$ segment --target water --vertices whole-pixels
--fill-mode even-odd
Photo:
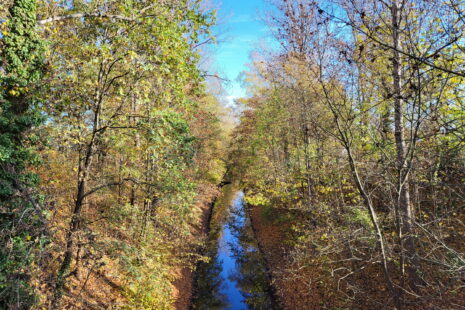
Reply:
[[[245,212],[244,197],[243,191],[234,192],[233,200],[227,198],[228,194],[224,192],[224,196],[215,206],[216,217],[213,217],[212,221],[219,221],[211,223],[212,229],[208,254],[212,259],[208,262],[200,265],[197,276],[196,289],[192,309],[231,309],[235,310],[260,309],[278,309],[273,300],[263,258],[260,253],[252,231],[250,221]]]

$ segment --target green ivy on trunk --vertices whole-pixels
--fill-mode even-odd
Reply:
[[[42,116],[36,107],[37,103],[32,94],[32,90],[36,87],[42,76],[43,68],[43,54],[44,46],[38,35],[36,28],[36,0],[15,0],[11,6],[7,29],[0,40],[2,46],[0,78],[0,309],[27,309],[34,303],[35,297],[30,281],[34,263],[34,254],[41,239],[43,223],[38,197],[32,191],[38,182],[37,176],[26,169],[37,162],[32,149],[34,138],[30,133],[31,129],[41,123]]]

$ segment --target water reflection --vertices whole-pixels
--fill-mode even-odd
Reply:
[[[245,212],[243,192],[237,192],[233,202],[223,201],[226,207],[216,206],[220,211],[222,208],[225,216],[219,217],[224,219],[217,231],[213,230],[208,248],[209,256],[213,258],[209,263],[203,263],[199,268],[196,286],[196,292],[193,303],[192,309],[232,309],[236,310],[249,309],[276,309],[271,297],[269,282],[266,275],[264,263],[257,246],[249,220]]]

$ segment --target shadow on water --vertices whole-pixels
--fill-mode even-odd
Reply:
[[[243,191],[233,192],[232,203],[231,198],[227,199],[228,194],[224,193],[224,199],[220,199],[215,206],[215,215],[212,219],[210,238],[206,254],[212,259],[210,261],[199,265],[196,284],[196,290],[191,309],[232,309],[236,310],[249,309],[278,309],[273,300],[264,262],[255,240],[249,219],[245,211],[244,196]],[[224,192],[233,190],[229,188]]]

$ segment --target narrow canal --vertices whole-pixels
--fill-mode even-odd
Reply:
[[[226,188],[214,207],[211,225],[211,229],[207,254],[211,258],[207,262],[200,264],[197,273],[192,309],[231,309],[235,310],[252,309],[278,309],[277,305],[273,302],[273,298],[263,259],[258,248],[245,208],[244,195],[243,191],[235,191],[231,188]]]

